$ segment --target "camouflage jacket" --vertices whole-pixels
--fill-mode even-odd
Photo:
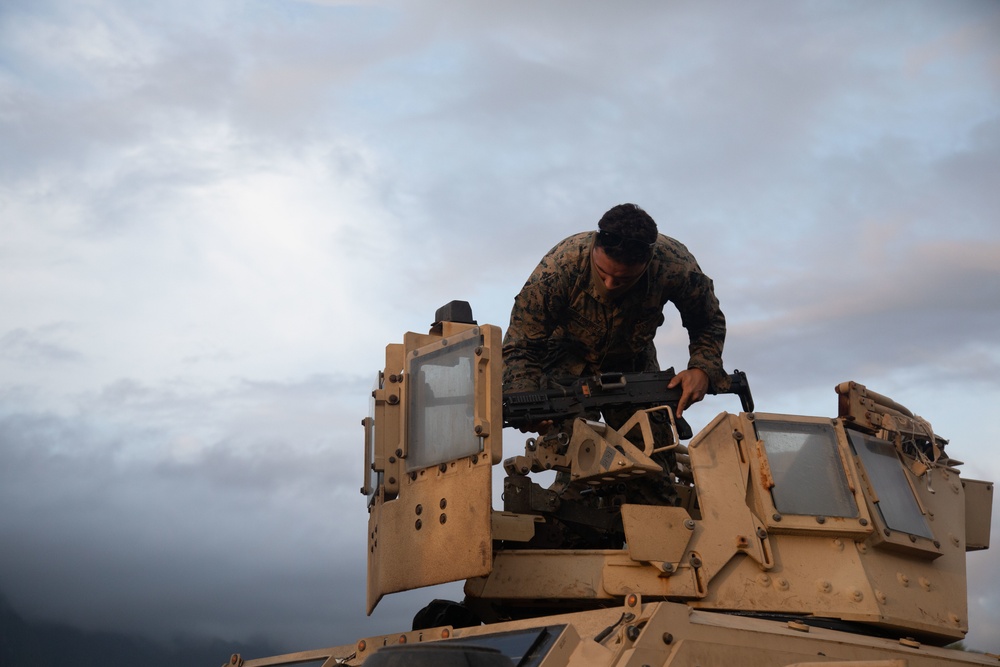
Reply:
[[[716,389],[725,389],[726,377],[721,358],[726,333],[725,319],[715,295],[712,280],[704,274],[687,248],[675,239],[660,235],[654,249],[653,257],[642,278],[625,293],[610,299],[599,280],[592,277],[591,254],[596,232],[584,232],[563,240],[545,255],[516,298],[503,345],[504,368],[504,392],[533,390],[546,387],[552,379],[579,377],[601,371],[646,371],[659,369],[653,340],[657,329],[664,321],[663,306],[670,300],[678,310],[690,338],[688,368],[704,369]]]

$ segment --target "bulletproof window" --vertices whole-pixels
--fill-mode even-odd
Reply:
[[[482,441],[474,431],[475,411],[475,394],[476,348],[482,344],[480,335],[470,335],[450,341],[445,339],[414,351],[409,359],[407,431],[409,452],[406,461],[407,472],[482,452]]]
[[[878,500],[874,504],[886,527],[893,531],[898,531],[933,540],[933,535],[910,486],[902,463],[892,443],[854,431],[848,431],[849,440],[855,454],[860,458]]]
[[[770,490],[776,511],[784,514],[855,518],[859,515],[857,505],[846,477],[838,446],[836,431],[830,423],[787,422],[766,420],[756,420],[757,436],[763,443],[774,485]]]
[[[463,637],[448,641],[459,643],[493,648],[510,658],[514,665],[521,667],[537,667],[547,655],[567,626],[563,625],[555,625],[470,637]]]

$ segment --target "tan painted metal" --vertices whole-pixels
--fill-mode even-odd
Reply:
[[[383,483],[375,490],[369,517],[367,610],[370,614],[383,595],[489,573],[492,555],[492,523],[489,509],[491,501],[492,465],[501,461],[500,433],[502,426],[500,375],[500,330],[493,326],[465,325],[445,322],[432,335],[405,334],[403,345],[387,345],[383,386],[372,392],[375,404],[373,469],[382,474]],[[412,455],[405,436],[407,427],[407,360],[425,348],[443,349],[450,341],[452,345],[472,339],[476,345],[473,368],[476,391],[472,428],[481,445],[478,452],[429,467],[407,471],[407,458]]]
[[[438,641],[484,642],[524,632],[546,648],[534,663],[543,667],[579,666],[692,667],[705,665],[891,667],[1000,664],[1000,657],[940,648],[967,633],[966,553],[989,547],[993,483],[965,479],[928,422],[895,401],[851,381],[837,386],[837,418],[759,413],[719,414],[684,447],[673,443],[679,461],[676,505],[620,505],[622,549],[525,548],[556,514],[543,509],[523,514],[491,509],[492,466],[501,462],[500,330],[493,326],[442,322],[426,334],[406,333],[402,343],[386,347],[386,364],[373,395],[373,413],[366,421],[365,493],[369,501],[368,612],[384,594],[465,578],[466,607],[496,621],[473,627],[444,626],[362,639],[351,645],[247,661],[233,655],[231,667],[259,667],[302,663],[359,665],[381,647]],[[618,432],[601,423],[577,420],[570,435],[527,440],[524,453],[503,462],[508,474],[521,476],[550,469],[564,473],[552,488],[581,497],[660,472],[648,412],[641,411]],[[475,395],[470,408],[476,447],[431,465],[413,466],[421,455],[408,440],[411,427],[411,360],[472,341]],[[819,493],[836,495],[832,511],[811,509]]]
[[[617,667],[621,666],[704,667],[711,665],[738,665],[742,667],[807,667],[816,665],[848,667],[933,667],[967,665],[999,665],[1000,657],[929,646],[911,639],[884,639],[806,625],[795,621],[783,622],[692,609],[683,603],[647,602],[636,596],[635,601],[611,608],[555,614],[541,618],[492,624],[469,628],[444,627],[364,638],[351,645],[247,661],[237,656],[231,667],[259,667],[296,664],[308,660],[324,660],[323,667],[342,664],[359,665],[382,647],[448,640],[466,643],[487,636],[535,629],[555,635],[539,667]]]

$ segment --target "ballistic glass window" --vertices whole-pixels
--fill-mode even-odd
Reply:
[[[460,638],[448,641],[479,646],[483,646],[496,649],[511,659],[517,667],[537,667],[547,655],[565,629],[565,625],[539,627],[494,634]]]
[[[879,500],[874,503],[887,528],[933,540],[933,534],[914,496],[901,462],[892,443],[852,431],[848,431],[849,439],[853,450],[861,460],[874,491]]]
[[[476,454],[482,450],[481,440],[474,432],[475,384],[475,350],[482,342],[478,335],[448,342],[443,341],[417,350],[410,357],[408,380],[408,403],[407,426],[408,443],[407,472]]]
[[[858,508],[847,480],[838,448],[836,432],[831,424],[758,420],[756,424],[759,439],[763,441],[774,484],[771,493],[775,508],[781,514],[853,518],[859,516]]]

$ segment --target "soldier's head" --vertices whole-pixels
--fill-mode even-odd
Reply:
[[[606,256],[616,262],[626,265],[646,265],[652,256],[652,250],[658,234],[655,222],[649,214],[635,204],[627,203],[615,206],[606,212],[599,221],[597,238],[595,244],[595,248],[601,248]]]

